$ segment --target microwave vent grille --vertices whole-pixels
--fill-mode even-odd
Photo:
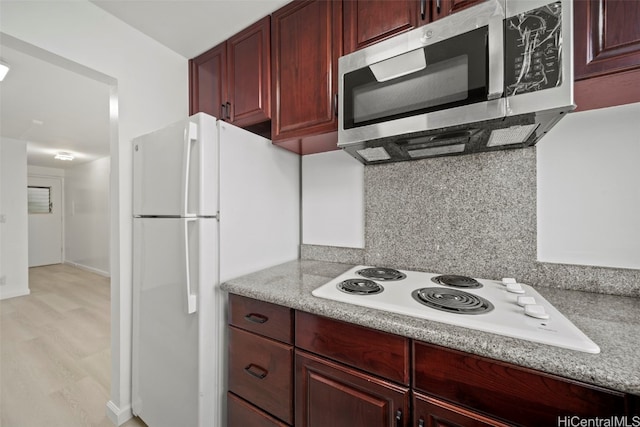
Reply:
[[[528,125],[517,125],[502,129],[494,129],[491,133],[487,145],[489,147],[517,144],[525,143],[538,126],[538,124],[530,124]]]
[[[357,152],[365,161],[370,162],[390,160],[392,158],[384,147],[373,147],[369,148],[365,148],[357,151]]]

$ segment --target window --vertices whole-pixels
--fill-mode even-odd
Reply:
[[[28,214],[39,214],[43,213],[47,214],[52,212],[51,193],[51,187],[42,187],[28,186]]]

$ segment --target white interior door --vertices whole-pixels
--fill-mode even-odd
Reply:
[[[60,178],[28,176],[29,217],[28,222],[28,249],[29,267],[62,263],[62,184]]]

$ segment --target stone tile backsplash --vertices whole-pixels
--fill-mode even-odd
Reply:
[[[446,274],[459,274],[490,279],[515,276],[521,282],[536,286],[546,286],[611,294],[640,297],[640,270],[543,263],[538,262],[536,256],[536,148],[522,149],[367,166],[364,172],[365,194],[365,238],[364,263],[370,265],[387,266]],[[342,255],[352,254],[344,262],[360,259],[360,251],[355,254],[336,252],[336,248],[308,247],[303,246],[302,257],[314,259],[331,258],[339,261]]]

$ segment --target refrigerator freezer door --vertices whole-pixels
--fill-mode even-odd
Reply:
[[[216,249],[218,221],[211,218],[134,218],[133,321],[133,412],[150,426],[159,427],[189,426],[200,427],[217,424],[214,420],[221,408],[215,406],[220,373],[218,366],[221,362],[216,354],[221,338],[213,325],[222,321],[221,298],[217,290],[217,253]]]
[[[218,152],[216,118],[200,113],[158,131],[138,137],[133,140],[133,216],[216,216],[218,211]]]

